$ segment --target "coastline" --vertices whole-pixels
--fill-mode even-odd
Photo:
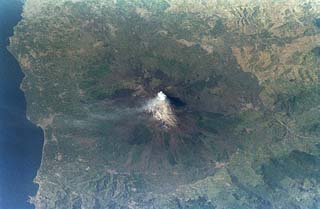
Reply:
[[[0,103],[8,107],[5,111],[6,116],[0,114],[0,119],[6,124],[8,121],[15,125],[9,126],[0,124],[0,131],[4,131],[6,135],[0,135],[1,149],[5,150],[1,155],[0,163],[5,166],[1,172],[2,179],[2,190],[0,196],[0,208],[14,209],[19,208],[27,209],[35,207],[30,201],[32,196],[36,195],[41,185],[35,181],[41,164],[44,139],[43,138],[43,131],[39,125],[30,120],[28,113],[28,104],[26,103],[25,92],[22,83],[25,78],[24,70],[15,54],[11,48],[11,38],[14,36],[16,27],[23,18],[24,1],[20,0],[15,0],[8,2],[0,2],[0,6],[3,6],[2,10],[7,10],[2,14],[8,19],[8,23],[1,33],[3,32],[3,41],[0,47],[3,52],[0,56],[3,56],[4,64],[2,72],[4,74],[3,81],[0,77],[0,86],[4,85],[3,89],[4,95]],[[15,101],[10,101],[13,97]],[[41,146],[41,151],[39,150]]]

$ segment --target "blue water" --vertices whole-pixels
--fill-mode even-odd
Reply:
[[[27,120],[25,115],[26,111],[26,106],[24,94],[19,88],[23,75],[17,62],[11,54],[7,51],[8,39],[12,34],[13,28],[21,18],[22,3],[18,0],[0,0],[0,209],[24,209],[35,208],[27,202],[29,196],[35,195],[38,187],[32,182],[40,165],[41,155],[43,143],[43,134],[41,130]]]

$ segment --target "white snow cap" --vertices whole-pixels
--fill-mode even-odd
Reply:
[[[168,128],[176,126],[177,120],[173,110],[171,107],[166,95],[161,91],[157,93],[157,96],[149,100],[144,108],[145,111],[152,114],[153,117],[157,120],[163,123],[164,127]]]
[[[159,92],[158,92],[157,96],[159,100],[163,101],[167,99],[166,98],[167,96],[161,91]]]

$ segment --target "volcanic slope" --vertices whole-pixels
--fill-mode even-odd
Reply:
[[[10,38],[9,49],[19,62],[25,74],[22,85],[27,101],[27,113],[30,120],[41,127],[45,134],[42,162],[35,181],[40,186],[37,195],[30,200],[38,209],[69,208],[237,208],[318,208],[320,200],[320,142],[320,98],[319,79],[320,51],[319,2],[313,1],[291,0],[287,1],[247,0],[208,1],[184,0],[122,0],[112,1],[26,0],[22,19],[15,28],[14,36]],[[165,105],[155,111],[166,110],[172,120],[169,125],[156,118],[158,114],[145,108],[161,91],[167,96]]]

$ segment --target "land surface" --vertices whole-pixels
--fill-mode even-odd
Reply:
[[[287,1],[255,0],[200,1],[190,0],[120,0],[112,1],[26,0],[22,19],[16,27],[9,48],[19,62],[25,74],[22,85],[27,101],[27,114],[30,120],[42,128],[45,134],[42,162],[35,181],[40,185],[37,195],[30,199],[37,208],[95,208],[316,208],[320,208],[320,93],[319,89],[320,57],[320,5],[318,1],[291,0]],[[160,90],[167,95],[176,118],[176,127],[165,128],[149,114],[140,110],[145,103],[156,96]]]

